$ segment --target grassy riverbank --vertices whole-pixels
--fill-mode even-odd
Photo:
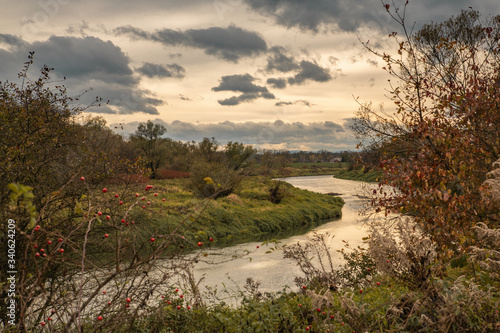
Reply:
[[[362,181],[367,182],[377,182],[380,178],[382,175],[382,173],[377,171],[373,171],[363,172],[365,171],[361,169],[359,170],[352,170],[343,169],[339,170],[336,170],[333,174],[336,178],[350,180]]]
[[[278,205],[268,201],[270,181],[263,177],[247,177],[238,191],[226,197],[215,200],[209,199],[204,200],[196,197],[193,193],[186,189],[186,179],[160,180],[151,183],[154,187],[154,191],[158,194],[144,210],[136,210],[133,215],[136,222],[146,228],[153,234],[167,234],[175,231],[193,242],[208,240],[210,237],[222,244],[241,242],[252,240],[260,240],[272,237],[284,237],[299,229],[307,228],[327,220],[341,217],[341,211],[344,201],[340,198],[298,189],[287,183],[281,184],[286,194],[284,198]]]

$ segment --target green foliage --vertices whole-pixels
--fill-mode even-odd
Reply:
[[[19,184],[12,183],[7,186],[12,192],[9,197],[11,201],[10,202],[11,207],[14,208],[18,207],[26,210],[27,214],[29,217],[29,222],[26,228],[27,230],[31,229],[35,227],[37,214],[36,208],[33,202],[34,197],[33,192],[33,187],[21,185]],[[20,202],[20,197],[23,199]]]
[[[219,145],[215,139],[204,138],[193,151],[192,156],[194,161],[190,170],[190,187],[199,197],[215,199],[226,196],[232,193],[237,189],[244,177],[244,171],[242,168],[256,151],[251,147],[235,142],[229,142],[225,147],[223,151],[218,151]]]
[[[140,123],[134,135],[131,136],[131,141],[136,147],[140,149],[145,158],[147,164],[151,172],[151,178],[155,180],[158,169],[167,161],[167,148],[166,139],[160,138],[166,133],[166,129],[163,125],[155,124],[150,120],[145,123]]]

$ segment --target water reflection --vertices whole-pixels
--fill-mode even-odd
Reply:
[[[242,288],[249,276],[260,283],[260,291],[265,292],[279,292],[286,286],[296,289],[294,278],[301,275],[300,270],[291,259],[283,259],[283,252],[272,244],[262,246],[260,242],[251,242],[225,248],[209,250],[208,261],[220,262],[216,264],[200,262],[195,266],[195,279],[204,278],[202,285],[215,287],[219,290],[226,288],[234,291]],[[309,176],[307,177],[299,177],[285,178],[284,180],[296,187],[322,193],[339,193],[345,202],[342,212],[342,218],[315,227],[304,234],[296,235],[280,240],[282,245],[305,241],[313,232],[323,233],[327,232],[335,236],[329,243],[332,250],[332,256],[336,263],[340,264],[340,257],[335,250],[342,248],[343,244],[342,240],[349,242],[352,247],[362,244],[362,238],[366,236],[366,230],[359,221],[358,212],[365,200],[361,198],[366,188],[374,185],[362,182],[338,179],[328,176]],[[236,256],[240,255],[246,251],[250,253],[243,258],[228,260]]]

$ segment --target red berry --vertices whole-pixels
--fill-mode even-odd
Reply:
[[[113,303],[109,302],[108,301],[108,305],[111,305]]]
[[[321,309],[317,308],[316,310],[317,312],[321,312]]]
[[[210,242],[213,242],[213,238],[211,236],[209,239]]]
[[[380,285],[380,282],[375,283],[378,285],[376,286]]]
[[[56,313],[56,311],[57,310],[53,309],[51,311],[52,314]]]
[[[358,291],[361,293],[364,291],[360,290]]]
[[[40,324],[41,326],[45,326],[45,322],[43,320]]]
[[[166,201],[165,197],[164,199],[163,197],[162,201]]]
[[[131,301],[130,297],[129,299],[128,297],[126,300],[127,303],[130,303]]]
[[[200,248],[203,244],[202,242],[198,242],[197,244]]]
[[[48,316],[47,321],[51,321],[52,319],[53,318],[49,317]]]
[[[116,199],[117,198],[119,197],[119,194],[116,194],[114,195]]]
[[[161,294],[161,298],[164,298],[166,296],[162,295]]]
[[[192,308],[189,306],[187,306],[188,311],[190,309]]]
[[[103,188],[102,191],[104,193],[106,193],[108,191],[107,188]]]
[[[150,205],[150,202],[148,200],[147,205]]]
[[[41,253],[45,252],[45,251],[42,247],[40,250]]]
[[[98,316],[97,319],[98,321],[102,321],[103,319],[103,317],[102,316]]]
[[[52,244],[52,241],[49,240],[48,243],[49,245]]]
[[[44,257],[48,256],[44,253],[41,255]]]
[[[38,244],[37,246],[35,243],[34,248],[38,248]]]
[[[119,201],[119,205],[123,205],[123,201]]]
[[[145,200],[145,197],[142,197],[141,200]]]
[[[306,327],[306,330],[309,331],[311,329],[308,327]]]
[[[63,239],[61,238],[58,239],[59,242],[63,242]]]
[[[83,181],[86,179],[83,177],[81,177],[80,180]]]
[[[37,252],[36,254],[35,252],[35,256],[38,257],[41,255]]]
[[[175,291],[176,293],[180,290],[176,288]]]
[[[105,234],[104,237],[107,238],[110,236],[107,234]]]
[[[387,260],[387,263],[391,262],[389,261],[391,260]]]
[[[106,294],[106,291],[104,290],[101,292],[104,294]]]
[[[168,301],[167,304],[171,304],[171,301]]]
[[[96,213],[100,216],[102,215],[102,212],[98,211],[100,212]]]
[[[177,309],[180,309],[181,307],[182,306],[177,306]]]
[[[127,221],[124,219],[122,219],[121,222],[124,223]]]
[[[144,209],[147,207],[143,206],[141,207]]]
[[[110,217],[109,214],[108,216],[107,214],[106,219],[108,219],[109,221]]]
[[[136,193],[135,196],[138,197],[139,195],[139,193]]]
[[[62,254],[64,251],[64,249],[62,248],[59,250]]]
[[[179,297],[182,299],[184,296],[181,294]]]
[[[332,315],[331,314],[330,319],[334,319],[334,315]]]
[[[301,287],[305,290],[307,287],[305,286]]]
[[[260,248],[259,244],[258,246],[257,244],[256,248]]]
[[[153,242],[155,241],[155,238],[151,238],[150,241]]]
[[[156,193],[154,193],[155,198],[157,196],[159,195]]]

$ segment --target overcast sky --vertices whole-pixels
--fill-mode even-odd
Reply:
[[[222,143],[232,140],[256,145],[261,148],[315,150],[355,150],[356,142],[349,130],[357,105],[355,98],[392,107],[386,97],[387,79],[380,60],[364,50],[359,40],[367,41],[381,49],[394,49],[386,37],[388,33],[398,29],[379,0],[133,0],[0,0],[0,81],[15,81],[30,51],[36,51],[32,78],[43,64],[55,68],[54,80],[64,78],[70,94],[76,95],[93,88],[86,96],[88,102],[97,96],[110,101],[108,105],[90,108],[87,112],[104,117],[114,130],[126,136],[134,131],[139,123],[149,119],[167,126],[167,136],[177,140],[198,140],[212,136]],[[500,14],[500,3],[496,0],[410,0],[407,10],[407,21],[418,26],[433,21],[441,21],[470,6],[484,14]],[[389,2],[392,10],[402,4]]]

